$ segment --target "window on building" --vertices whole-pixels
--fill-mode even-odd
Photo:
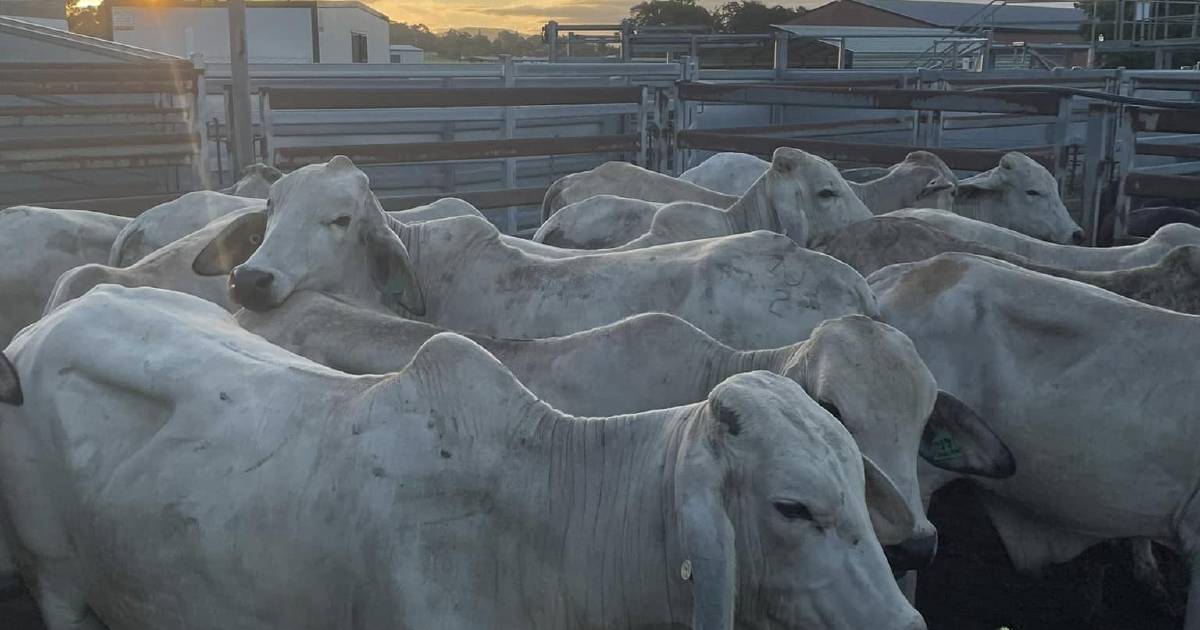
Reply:
[[[352,63],[368,63],[368,58],[367,37],[364,33],[351,32],[352,46]]]

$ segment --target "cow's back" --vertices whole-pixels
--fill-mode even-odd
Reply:
[[[891,266],[871,275],[869,282],[879,298],[881,319],[908,334],[941,386],[977,410],[1013,452],[1018,463],[1016,476],[1003,481],[980,481],[992,491],[1040,511],[1044,520],[1068,531],[1085,531],[1103,538],[1131,536],[1169,537],[1172,515],[1192,491],[1196,464],[1191,445],[1200,434],[1200,423],[1192,411],[1200,405],[1200,387],[1192,365],[1200,349],[1200,318],[1150,307],[1088,285],[1035,273],[989,258],[965,254],[945,254],[923,262]]]
[[[822,320],[852,313],[875,315],[876,303],[864,280],[850,267],[830,257],[801,248],[785,236],[764,232],[658,246],[639,250],[556,259],[527,256],[494,240],[457,258],[458,269],[439,276],[433,268],[421,274],[423,278],[439,278],[438,297],[426,299],[431,306],[425,320],[453,330],[510,338],[539,338],[570,334],[644,312],[664,312],[683,318],[720,341],[740,349],[772,348],[803,340]]]
[[[12,336],[23,327],[39,318],[58,277],[72,268],[92,262],[104,262],[115,238],[130,219],[86,211],[25,207],[13,207],[0,211],[0,346],[7,345]]]

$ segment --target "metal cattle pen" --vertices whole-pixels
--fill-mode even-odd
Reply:
[[[207,187],[207,173],[203,166],[206,141],[198,95],[204,91],[203,74],[184,61],[156,61],[148,62],[101,64],[0,64],[0,208],[19,203],[98,210],[130,215],[186,191]]]

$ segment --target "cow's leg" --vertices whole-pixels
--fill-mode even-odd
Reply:
[[[73,572],[63,567],[53,567],[39,568],[36,591],[39,608],[48,630],[107,630],[106,626],[96,617],[86,602],[83,590],[72,576]]]

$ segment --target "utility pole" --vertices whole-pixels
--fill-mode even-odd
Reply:
[[[235,181],[242,168],[254,163],[253,131],[252,127],[246,29],[246,7],[245,0],[228,0],[227,6],[229,19],[230,57],[232,79],[231,112],[232,120],[228,121],[231,127],[234,171]]]

